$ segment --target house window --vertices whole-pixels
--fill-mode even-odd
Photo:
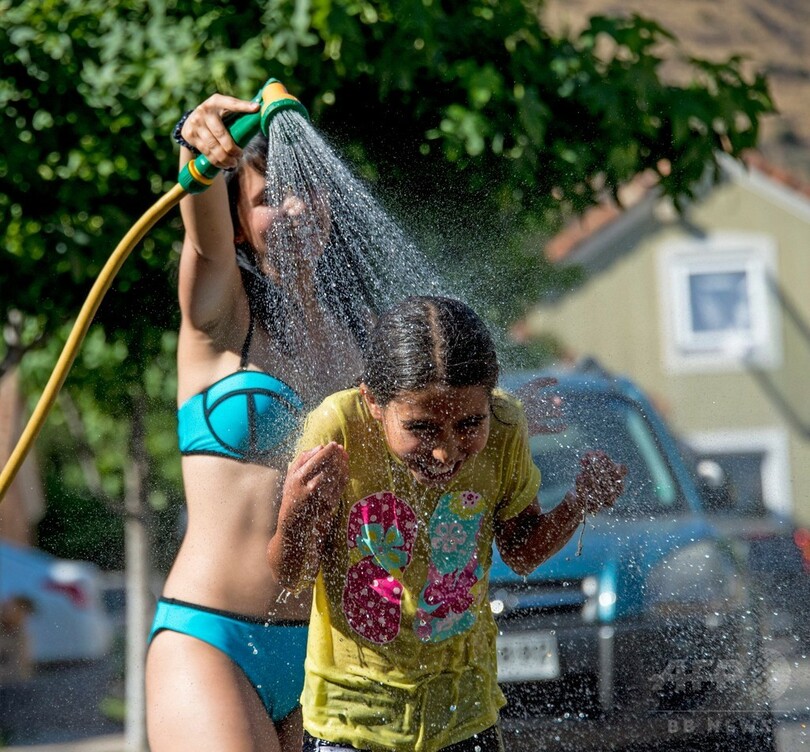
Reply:
[[[665,245],[661,253],[662,313],[665,325],[665,360],[672,370],[704,370],[750,366],[769,367],[777,365],[781,357],[777,321],[777,308],[773,303],[769,279],[774,277],[776,256],[773,241],[762,235],[719,234],[697,239],[685,239]]]

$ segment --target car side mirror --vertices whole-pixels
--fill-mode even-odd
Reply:
[[[705,510],[709,512],[726,512],[734,509],[736,505],[736,492],[727,473],[719,462],[709,459],[703,459],[697,462],[696,469],[699,490],[703,499]]]

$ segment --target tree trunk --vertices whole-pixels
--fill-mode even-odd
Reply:
[[[139,395],[134,401],[132,415],[131,460],[125,472],[125,503],[126,619],[125,705],[126,709],[125,734],[126,752],[147,752],[145,713],[145,694],[144,671],[149,624],[153,605],[149,590],[150,572],[149,558],[148,493],[148,462],[142,418],[145,408],[143,396]]]

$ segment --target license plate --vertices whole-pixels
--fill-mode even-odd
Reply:
[[[498,682],[517,682],[556,679],[560,674],[556,635],[547,631],[530,631],[499,635],[497,639]]]

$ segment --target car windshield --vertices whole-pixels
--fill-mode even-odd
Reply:
[[[580,468],[580,459],[588,449],[603,449],[613,460],[627,466],[628,472],[625,481],[625,492],[616,504],[616,512],[625,515],[652,515],[670,513],[682,508],[683,502],[679,487],[662,452],[651,427],[637,405],[620,397],[609,395],[563,395],[565,431],[535,434],[530,439],[532,455],[542,474],[540,496],[541,506],[546,510],[554,508],[573,485]]]

